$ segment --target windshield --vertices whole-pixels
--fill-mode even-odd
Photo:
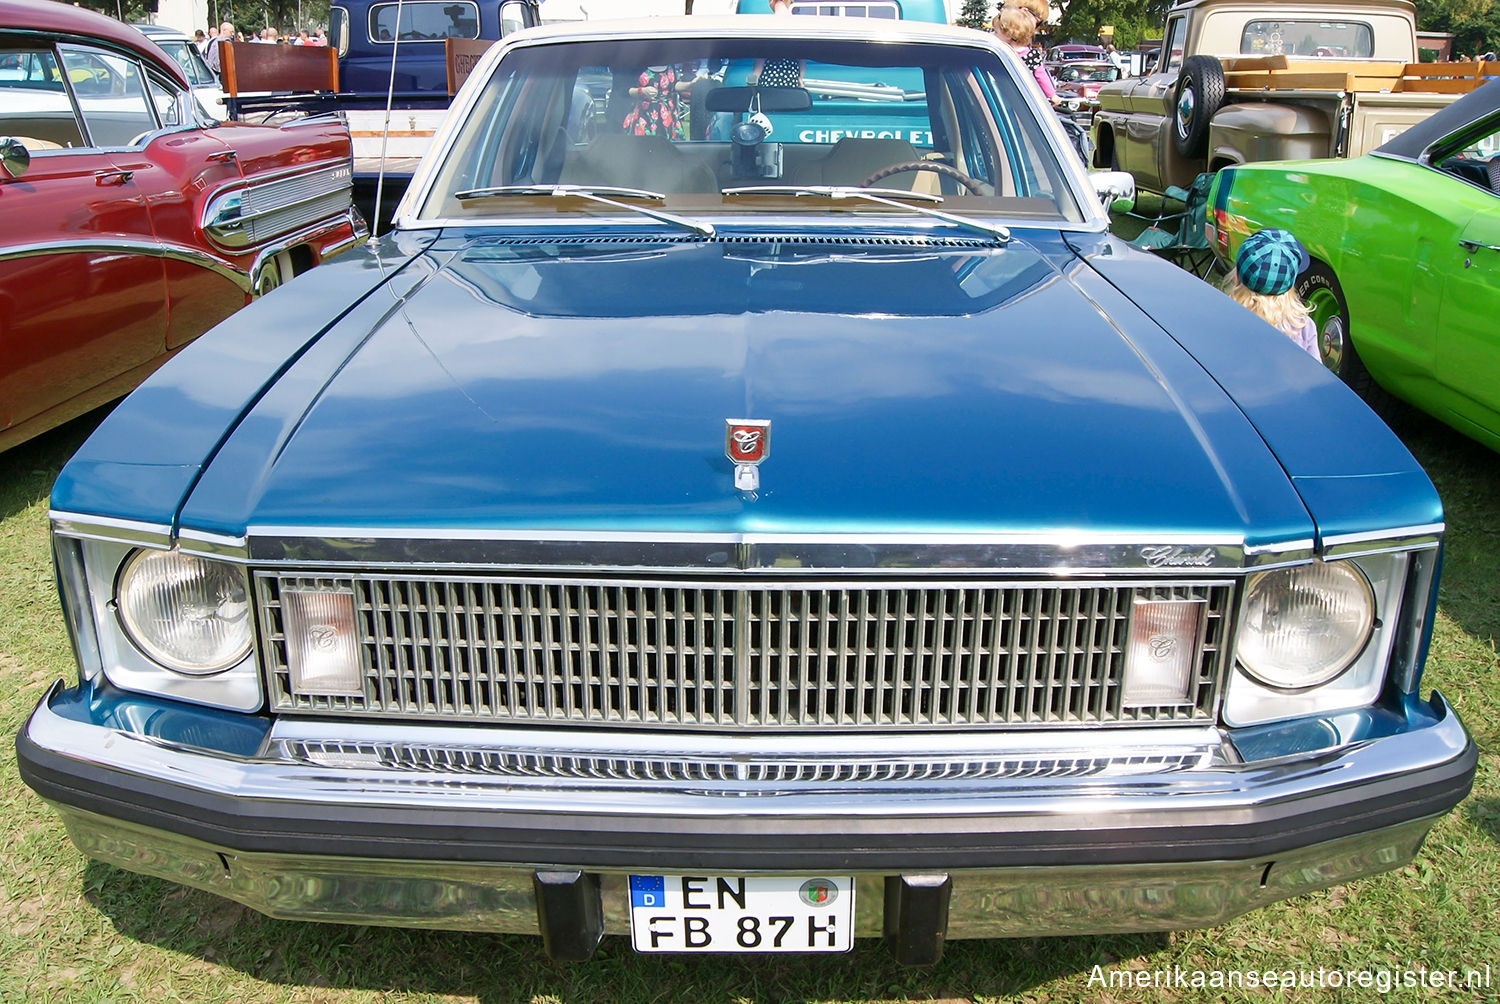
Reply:
[[[1120,70],[1112,65],[1102,66],[1073,64],[1059,66],[1053,71],[1056,82],[1110,82],[1119,78]]]
[[[1240,53],[1255,55],[1292,55],[1319,58],[1367,58],[1373,55],[1373,32],[1368,24],[1356,22],[1314,21],[1251,21],[1245,27],[1241,37]]]
[[[521,47],[507,54],[479,94],[415,216],[420,220],[537,216],[541,186],[594,186],[647,192],[656,209],[682,213],[831,212],[829,203],[776,191],[747,196],[746,189],[862,186],[911,195],[909,202],[941,206],[945,212],[1075,221],[1083,219],[1051,143],[997,55],[980,47],[781,39],[644,39],[562,42]],[[551,200],[547,213],[598,214],[614,211],[586,199]],[[873,215],[917,213],[849,199],[837,211]],[[474,193],[519,186],[535,190],[482,198]]]
[[[216,83],[215,78],[199,53],[189,40],[156,39],[157,44],[175,61],[193,86],[210,86]]]

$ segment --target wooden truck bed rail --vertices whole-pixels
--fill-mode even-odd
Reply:
[[[338,52],[333,46],[307,46],[273,45],[245,42],[223,43],[220,56],[222,85],[226,94],[236,96],[243,93],[266,92],[338,92]]]
[[[1231,58],[1222,61],[1226,88],[1246,90],[1335,90],[1349,92],[1383,92],[1466,93],[1484,84],[1489,76],[1500,76],[1500,62],[1475,61],[1432,63],[1410,63],[1305,59],[1279,55],[1273,56]]]

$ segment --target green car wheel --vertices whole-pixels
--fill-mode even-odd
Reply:
[[[1387,395],[1375,382],[1366,369],[1350,337],[1349,314],[1343,292],[1333,271],[1323,262],[1313,260],[1295,284],[1297,293],[1308,306],[1317,327],[1320,357],[1327,368],[1336,374],[1368,403],[1375,405],[1382,403]]]

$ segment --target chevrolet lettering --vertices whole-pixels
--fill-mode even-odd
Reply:
[[[1173,545],[1163,546],[1142,547],[1140,552],[1148,567],[1207,567],[1214,564],[1216,556],[1212,548],[1199,549]]]

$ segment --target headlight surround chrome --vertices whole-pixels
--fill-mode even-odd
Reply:
[[[1378,698],[1387,680],[1394,642],[1404,622],[1425,608],[1425,596],[1404,596],[1413,560],[1410,551],[1390,550],[1251,575],[1243,589],[1237,622],[1234,667],[1221,711],[1226,726],[1239,727],[1312,715],[1332,715],[1345,710],[1367,707]],[[1353,656],[1327,650],[1316,667],[1303,662],[1301,670],[1268,660],[1269,647],[1262,644],[1268,624],[1255,625],[1257,607],[1289,587],[1306,589],[1331,571],[1332,579],[1358,594],[1368,588],[1369,630],[1347,632],[1364,638],[1356,649],[1353,637],[1345,637]],[[1290,579],[1262,578],[1291,571]]]
[[[191,676],[213,675],[241,663],[251,650],[253,628],[247,582],[239,567],[176,551],[139,550],[122,566],[115,591],[117,611],[124,631],[134,645],[163,667]]]
[[[1344,673],[1356,660],[1369,641],[1375,622],[1375,597],[1369,582],[1352,562],[1318,562],[1257,573],[1247,582],[1236,654],[1240,665],[1253,679],[1275,690],[1294,693],[1325,685]]]

